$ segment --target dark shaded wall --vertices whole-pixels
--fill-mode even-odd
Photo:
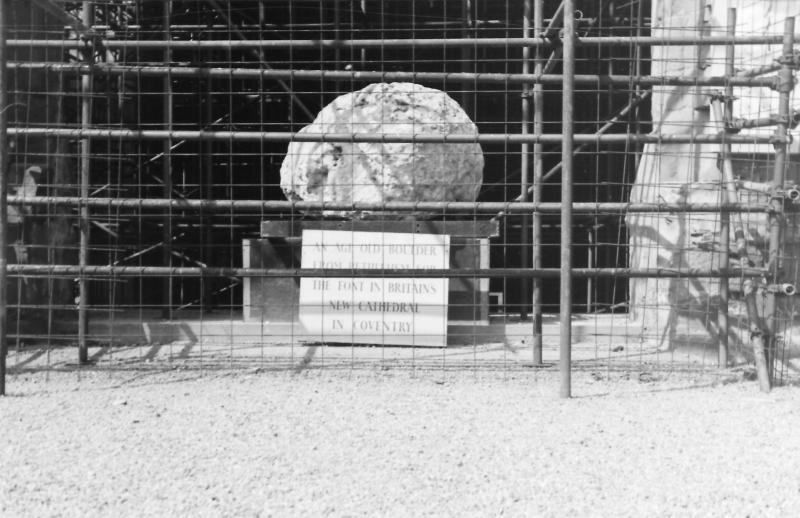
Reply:
[[[77,165],[74,154],[75,143],[66,139],[34,137],[10,138],[9,188],[11,193],[21,192],[22,184],[27,182],[29,193],[39,195],[72,196],[77,194]],[[60,207],[34,208],[26,207],[10,213],[9,240],[12,246],[9,252],[10,262],[45,264],[75,263],[77,235],[73,211]],[[64,125],[66,104],[76,101],[63,93],[73,87],[75,79],[41,70],[10,70],[9,126],[54,127]],[[29,328],[41,331],[45,321],[49,327],[60,317],[72,314],[74,305],[73,280],[64,278],[12,278],[8,293],[10,302],[21,307],[19,311],[12,310],[9,317],[12,330],[18,322],[22,332]],[[37,7],[27,2],[14,2],[11,12],[10,36],[15,39],[59,37],[63,32],[63,24],[53,19]],[[64,61],[64,51],[55,49],[9,47],[9,61]]]

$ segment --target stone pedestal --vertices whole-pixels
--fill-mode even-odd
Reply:
[[[302,230],[308,229],[373,232],[392,232],[434,234],[445,234],[450,236],[450,269],[489,268],[489,238],[498,235],[498,225],[496,221],[455,220],[445,221],[417,220],[319,220],[262,221],[260,239],[247,239],[243,241],[243,266],[257,268],[301,268]],[[244,278],[244,297],[243,312],[245,321],[297,322],[300,279],[291,277],[277,278],[256,278]],[[452,278],[449,283],[448,306],[448,322],[470,322],[488,326],[489,282],[488,278]]]

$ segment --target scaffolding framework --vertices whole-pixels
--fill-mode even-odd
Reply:
[[[791,298],[798,272],[787,271],[787,236],[796,240],[797,178],[791,175],[792,129],[799,119],[792,103],[797,58],[794,18],[787,18],[778,31],[741,33],[733,7],[726,12],[726,24],[711,35],[701,12],[696,34],[647,35],[650,3],[643,0],[616,7],[611,0],[582,13],[574,1],[524,0],[495,5],[465,1],[380,3],[334,0],[170,1],[164,0],[72,2],[0,0],[0,325],[0,395],[4,392],[9,340],[52,344],[55,337],[77,347],[79,364],[91,364],[92,319],[114,320],[116,314],[157,310],[165,321],[180,319],[180,311],[221,312],[238,319],[242,278],[316,278],[323,277],[491,279],[489,291],[505,302],[496,314],[523,327],[532,366],[558,361],[561,397],[570,397],[576,313],[629,316],[628,278],[719,283],[705,304],[713,317],[715,367],[727,368],[737,355],[755,363],[763,391],[785,374],[794,316]],[[261,218],[296,220],[341,211],[363,211],[411,218],[500,222],[502,233],[492,244],[490,262],[479,267],[437,270],[244,267],[240,239],[255,236]],[[289,142],[371,144],[482,144],[487,164],[478,201],[286,201],[281,195],[276,170]],[[456,98],[481,130],[477,135],[433,135],[421,133],[302,132],[316,112],[337,96],[375,81],[432,84]],[[690,146],[697,162],[711,147],[719,164],[719,199],[632,199],[633,179],[649,146]],[[701,257],[699,264],[632,264],[624,216],[661,218],[717,217],[714,238],[685,253]],[[697,131],[691,120],[665,127],[645,117],[657,89],[696,90],[695,107],[716,123],[713,131]],[[698,56],[695,75],[653,74],[648,59],[653,49],[721,47],[723,74],[707,76]],[[736,115],[734,89],[774,93],[778,113]],[[737,70],[737,47],[781,47],[770,64]],[[737,318],[728,302],[734,298],[745,307],[748,342],[731,351]],[[558,313],[557,358],[545,358],[544,316]],[[742,177],[736,149],[757,149],[750,156],[762,157],[764,147],[775,151],[767,158],[752,158],[753,177]],[[752,237],[748,225],[759,216],[767,219],[764,243]],[[25,320],[40,321],[45,315],[47,331],[25,329]],[[748,260],[756,246],[765,249],[763,262]],[[609,360],[595,336],[594,359]],[[77,328],[58,332],[58,322],[73,320]],[[48,286],[23,295],[34,279]],[[37,177],[34,192],[24,191],[25,179]],[[78,293],[65,298],[69,284],[74,278]],[[470,340],[476,351],[484,339],[474,333]],[[108,336],[99,345],[117,343],[120,336]],[[35,104],[46,115],[34,118]]]

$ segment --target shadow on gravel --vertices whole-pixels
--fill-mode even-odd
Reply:
[[[163,344],[154,344],[150,346],[148,351],[143,358],[146,361],[150,361],[154,360],[161,351],[163,347]]]
[[[90,362],[95,363],[97,362],[110,352],[111,347],[108,345],[103,346],[89,358]]]
[[[9,365],[8,367],[10,371],[21,370],[26,366],[33,363],[40,358],[46,354],[47,350],[45,349],[40,349],[32,354],[32,355],[20,361],[13,365]]]
[[[501,354],[490,357],[477,356],[484,351],[470,348],[429,351],[387,351],[386,356],[377,348],[352,349],[348,347],[325,349],[322,343],[300,347],[287,345],[268,348],[243,344],[233,348],[210,346],[189,340],[181,343],[122,346],[106,345],[90,347],[91,365],[78,365],[75,347],[56,347],[28,346],[11,352],[8,364],[11,385],[15,376],[43,375],[45,383],[50,373],[73,374],[81,385],[85,379],[87,389],[136,385],[176,383],[225,376],[269,374],[301,375],[307,373],[328,373],[332,376],[382,376],[407,375],[411,378],[504,381],[522,380],[538,387],[557,386],[559,377],[557,362],[535,365],[521,357],[511,358]],[[755,371],[751,365],[743,365],[721,370],[706,362],[649,361],[632,352],[626,359],[613,357],[609,359],[578,359],[573,361],[572,371],[578,397],[599,398],[628,387],[647,392],[686,392],[733,384],[755,383]],[[800,386],[800,378],[791,370],[781,369],[775,386]],[[503,350],[503,344],[497,344],[496,348]]]
[[[298,374],[306,370],[311,363],[316,353],[318,346],[314,345],[309,347],[303,357],[294,369],[294,373]]]

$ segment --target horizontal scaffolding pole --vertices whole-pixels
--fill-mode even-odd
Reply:
[[[541,143],[560,144],[563,138],[561,134],[513,134],[501,133],[473,135],[459,134],[443,135],[375,133],[321,133],[181,130],[143,130],[90,128],[14,127],[8,129],[8,136],[19,136],[58,137],[74,139],[90,138],[140,140],[182,140],[244,142],[346,142],[401,143],[469,143],[502,144]],[[783,144],[791,142],[791,137],[778,137],[772,134],[762,135],[730,135],[723,132],[719,134],[648,134],[644,135],[628,134],[574,134],[574,142],[580,144],[679,143]]]
[[[443,214],[472,214],[476,213],[496,215],[500,211],[511,214],[549,213],[558,214],[563,204],[557,202],[458,202],[447,201],[364,203],[269,200],[235,200],[136,198],[95,198],[9,195],[7,199],[9,205],[47,206],[54,205],[117,209],[144,209],[199,210],[215,212],[239,210],[244,211],[286,212],[329,211],[364,211],[417,212]],[[573,204],[573,212],[587,214],[610,213],[676,213],[703,212],[707,213],[730,212],[759,213],[772,211],[770,204],[736,203],[723,204],[705,203],[668,203],[578,202]]]
[[[95,44],[108,49],[173,49],[246,48],[310,49],[389,48],[458,48],[462,47],[481,48],[498,47],[502,48],[545,47],[560,46],[560,41],[540,37],[526,38],[392,38],[370,39],[274,39],[232,40],[228,39],[212,40],[108,40],[98,39],[95,43],[91,40],[57,39],[8,39],[8,47],[40,48],[44,47],[65,49],[86,47]],[[576,37],[576,44],[587,46],[651,46],[712,45],[717,46],[733,44],[766,45],[776,45],[782,42],[783,35],[756,34],[739,36],[671,36],[667,37],[645,36],[592,36]]]
[[[560,85],[564,78],[558,74],[539,74],[523,73],[505,74],[499,73],[368,71],[279,69],[267,68],[240,68],[137,65],[130,65],[30,62],[8,63],[10,69],[41,70],[64,73],[122,75],[188,77],[230,79],[243,79],[361,81],[439,82],[445,81],[460,82],[466,81],[489,84],[547,84]],[[628,86],[632,84],[643,86],[729,86],[776,88],[778,77],[738,77],[646,76],[578,74],[575,78],[575,84],[595,86]]]
[[[7,268],[10,276],[41,276],[128,277],[162,277],[166,276],[185,277],[301,277],[316,278],[320,277],[419,278],[460,278],[499,277],[556,278],[560,276],[560,268],[546,268],[542,269],[522,268],[446,269],[325,269],[315,268],[273,269],[251,268],[209,267],[110,266],[105,265],[91,266],[29,264],[10,264]],[[729,278],[760,277],[766,275],[767,270],[758,268],[702,269],[693,268],[681,269],[662,268],[648,269],[614,268],[576,268],[571,270],[571,275],[576,278],[613,277],[642,278]]]
[[[752,69],[741,70],[736,73],[736,77],[752,77],[760,75],[764,75],[770,73],[780,70],[781,66],[779,63],[770,63],[768,64],[762,65]]]
[[[796,127],[800,122],[800,110],[794,109],[790,113],[787,121],[782,121],[777,114],[772,114],[768,116],[754,119],[738,118],[734,118],[726,123],[726,127],[732,130],[737,131],[743,129],[749,129],[754,128],[774,126],[783,122],[787,122],[792,129]]]

